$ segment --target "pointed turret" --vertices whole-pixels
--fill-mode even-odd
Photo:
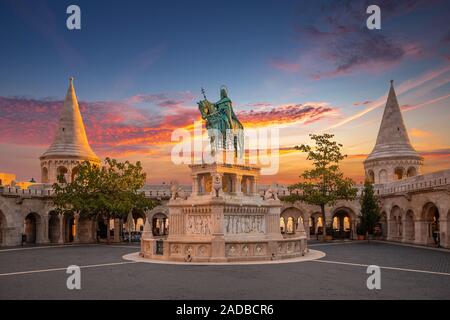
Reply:
[[[394,89],[393,80],[391,80],[391,84],[375,146],[364,163],[366,169],[366,173],[369,178],[377,183],[382,183],[405,178],[411,176],[416,175],[423,160],[423,159],[411,145]],[[381,165],[387,168],[380,168]]]
[[[54,141],[47,151],[40,158],[45,158],[59,156],[69,156],[78,157],[87,160],[98,160],[98,158],[92,150],[88,142],[83,122],[79,108],[73,84],[73,78],[70,78],[69,85],[60,119],[58,129]]]
[[[86,134],[73,84],[73,76],[69,80],[69,85],[61,114],[57,131],[53,142],[47,151],[40,157],[42,170],[42,182],[55,182],[58,174],[65,173],[70,173],[72,165],[75,165],[83,161],[90,161],[98,164],[100,160],[90,147]],[[54,168],[59,172],[53,173],[52,167],[56,164],[62,164]]]

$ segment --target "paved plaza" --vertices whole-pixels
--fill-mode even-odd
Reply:
[[[126,261],[121,256],[140,250],[138,245],[75,245],[56,247],[36,247],[4,249],[0,250],[0,299],[450,299],[450,252],[378,242],[368,242],[318,243],[312,242],[309,248],[325,252],[326,256],[318,260],[294,263],[254,265],[205,266],[156,264]],[[66,268],[70,265],[81,266],[81,290],[68,290],[66,286]],[[381,266],[381,290],[369,290],[366,285],[368,264]]]

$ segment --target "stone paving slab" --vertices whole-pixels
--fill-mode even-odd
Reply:
[[[192,266],[126,262],[121,257],[128,253],[136,252],[136,246],[84,246],[0,253],[0,299],[264,299],[446,299],[450,299],[449,254],[442,252],[377,243],[366,244],[354,242],[349,244],[323,245],[311,246],[312,249],[325,252],[327,256],[322,259],[297,263],[256,265],[224,266]],[[366,264],[378,263],[382,266],[430,270],[440,270],[449,275],[442,275],[381,269],[381,290],[368,290],[366,286],[367,275],[365,267],[361,266],[326,263],[320,260]],[[82,268],[81,290],[67,290],[66,285],[67,275],[64,270],[41,272],[17,275],[1,275],[9,272],[65,267],[70,264],[77,264],[81,266],[99,265],[91,268]]]

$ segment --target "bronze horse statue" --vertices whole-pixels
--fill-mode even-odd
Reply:
[[[236,157],[242,158],[244,151],[244,139],[243,126],[235,115],[231,105],[231,101],[227,96],[226,90],[222,89],[221,92],[221,100],[216,103],[212,103],[206,99],[206,98],[198,103],[199,110],[201,114],[202,119],[206,121],[206,127],[209,135],[213,155],[217,149],[227,150],[232,144]]]

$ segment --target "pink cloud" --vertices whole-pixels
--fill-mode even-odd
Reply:
[[[264,107],[258,108],[248,111],[241,111],[237,114],[240,120],[244,125],[251,126],[264,126],[278,124],[287,124],[301,122],[308,124],[318,121],[326,117],[337,113],[337,109],[325,104],[288,104],[275,107],[269,109]]]
[[[143,154],[150,155],[160,148],[171,144],[171,135],[174,130],[180,128],[190,129],[195,120],[200,120],[200,115],[197,107],[187,104],[191,99],[191,93],[179,93],[169,94],[165,93],[134,96],[123,101],[111,101],[79,102],[80,107],[89,141],[94,150],[101,156],[107,155],[114,156],[124,156],[132,154]],[[32,145],[46,147],[52,142],[57,126],[60,113],[64,102],[60,100],[33,99],[20,97],[0,97],[0,143],[24,145]],[[309,124],[335,114],[337,109],[324,103],[289,104],[276,107],[269,103],[254,103],[251,111],[235,111],[245,127],[252,127],[287,124],[299,122]]]
[[[275,59],[271,59],[270,64],[272,67],[278,70],[289,73],[295,73],[299,71],[300,69],[300,64],[298,63],[289,62],[283,59],[277,58],[273,58]]]

